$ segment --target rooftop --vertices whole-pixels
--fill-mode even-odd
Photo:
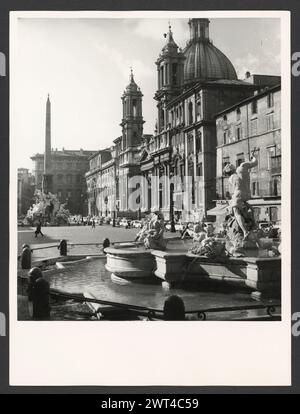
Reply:
[[[260,92],[254,95],[243,100],[238,102],[232,106],[225,109],[217,114],[216,113],[216,118],[222,115],[248,103],[267,95],[271,92],[273,92],[281,90],[281,84],[276,85],[271,87],[268,87],[264,89]]]

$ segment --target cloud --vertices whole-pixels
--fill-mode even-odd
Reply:
[[[130,67],[132,67],[135,74],[139,77],[153,77],[153,68],[148,66],[140,60],[136,58],[131,58],[123,54],[115,49],[109,48],[107,44],[102,43],[97,45],[97,50],[102,57],[109,61],[116,66],[124,79],[128,80],[130,72]]]
[[[133,29],[133,33],[141,37],[157,41],[163,46],[164,40],[163,34],[168,32],[169,20],[165,19],[139,19],[134,28]],[[170,22],[175,42],[181,47],[185,47],[185,43],[188,38],[188,30],[187,19],[171,19]]]
[[[280,75],[280,63],[281,59],[280,54],[273,55],[272,53],[268,52],[263,55],[256,55],[249,53],[245,56],[240,57],[233,60],[233,63],[237,72],[239,78],[243,79],[245,77],[245,73],[248,71],[252,74]]]

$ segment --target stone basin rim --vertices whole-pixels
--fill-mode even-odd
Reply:
[[[109,247],[104,250],[105,253],[113,255],[120,254],[136,255],[140,255],[151,254],[152,250],[142,250],[134,247],[130,248],[131,247],[125,248],[119,248]]]

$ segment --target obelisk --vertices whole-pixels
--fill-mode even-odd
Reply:
[[[43,184],[42,189],[45,194],[47,194],[52,191],[53,187],[53,177],[51,169],[51,105],[50,101],[49,94],[48,95],[46,106],[46,118],[45,141],[44,165]]]

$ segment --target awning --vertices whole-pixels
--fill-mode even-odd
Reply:
[[[281,199],[250,199],[252,200],[248,200],[248,204],[252,206],[252,207],[269,206],[280,206],[281,204]]]
[[[217,216],[220,215],[226,215],[228,214],[228,210],[227,209],[228,205],[226,204],[220,204],[215,207],[214,208],[207,211],[207,215]]]

